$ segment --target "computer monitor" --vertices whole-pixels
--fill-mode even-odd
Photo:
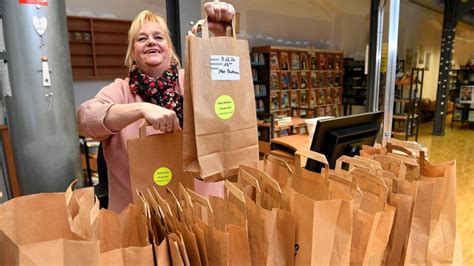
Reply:
[[[341,117],[324,119],[317,122],[310,150],[320,153],[325,155],[329,162],[330,168],[334,169],[336,160],[343,155],[353,156],[358,155],[362,145],[374,145],[383,119],[383,112],[370,112],[361,114],[347,116]],[[323,165],[309,158],[305,168],[311,171],[320,172]]]

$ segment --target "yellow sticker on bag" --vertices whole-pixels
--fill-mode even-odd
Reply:
[[[215,102],[215,106],[214,106],[216,114],[220,119],[225,120],[229,119],[233,116],[235,109],[235,105],[234,101],[231,96],[225,95],[220,95]]]
[[[166,186],[172,179],[172,173],[170,169],[166,167],[161,167],[155,171],[153,177],[154,182],[159,186]]]

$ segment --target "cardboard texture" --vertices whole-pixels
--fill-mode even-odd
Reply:
[[[182,166],[182,132],[174,132],[172,133],[162,134],[147,136],[141,136],[136,139],[128,139],[128,151],[130,166],[130,176],[131,188],[133,196],[133,203],[138,204],[139,200],[135,190],[143,191],[154,188],[165,198],[170,198],[170,194],[165,191],[167,187],[176,193],[178,190],[178,184],[182,183],[185,187],[194,188],[194,182],[192,177],[184,172]],[[171,171],[171,180],[166,184],[161,183],[166,181],[166,173],[163,175],[161,171],[166,168]]]
[[[250,64],[250,58],[247,40],[238,40],[234,37],[208,37],[207,22],[202,23],[203,37],[191,36],[186,37],[188,69],[186,68],[184,114],[185,119],[184,128],[184,164],[185,170],[199,175],[201,179],[208,181],[215,181],[224,179],[237,174],[239,165],[243,163],[258,161],[258,143],[256,111]],[[226,78],[217,80],[213,77],[217,68],[221,69],[225,75],[233,75],[237,73],[238,79]],[[228,61],[217,63],[213,61],[211,67],[211,59],[217,56],[237,61],[233,63]],[[226,69],[226,64],[234,64],[237,70]],[[188,100],[192,99],[192,103]]]

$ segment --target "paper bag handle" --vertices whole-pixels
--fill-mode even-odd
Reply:
[[[359,194],[362,198],[363,194],[363,193],[359,186],[355,183],[336,174],[331,173],[329,174],[328,175],[328,180],[331,180],[335,182],[343,185],[350,189],[350,192]]]
[[[324,170],[323,176],[326,178],[329,172],[329,164],[326,157],[322,154],[309,150],[304,150],[300,149],[302,150],[297,150],[295,154],[295,165],[296,175],[301,176],[303,166],[302,164],[303,162],[301,158],[302,157],[308,158],[324,164],[325,172]]]
[[[185,224],[186,226],[186,217],[185,217],[183,209],[178,199],[172,190],[167,187],[166,186],[166,191],[170,194],[173,200],[176,205],[178,216],[178,220]]]
[[[255,199],[256,205],[261,206],[261,190],[260,185],[257,179],[249,173],[243,169],[240,169],[239,172],[238,176],[239,180],[241,178],[254,187],[255,187],[256,191],[256,201]]]
[[[402,152],[406,154],[408,157],[416,159],[412,152],[407,149],[407,148],[397,145],[393,144],[389,142],[386,147],[388,152],[393,153],[393,150],[397,150]]]
[[[206,18],[199,20],[196,24],[196,25],[199,30],[200,27],[202,34],[202,38],[205,39],[209,39],[210,34],[209,36],[208,18],[206,16]],[[229,37],[233,37],[234,39],[236,38],[235,27],[235,16],[231,23],[231,25],[227,25],[226,28],[226,36]]]
[[[381,162],[387,163],[390,164],[397,164],[399,168],[398,174],[397,178],[401,179],[405,179],[406,173],[406,167],[402,160],[390,157],[383,155],[376,154],[373,158],[380,163]]]
[[[342,168],[342,163],[344,162],[350,164],[348,165],[353,165],[361,167],[368,169],[370,173],[374,173],[376,172],[373,166],[369,162],[361,160],[354,159],[353,157],[349,157],[349,156],[344,155],[342,156],[336,160],[335,169],[336,172],[343,171]]]
[[[200,205],[206,208],[208,213],[208,226],[210,227],[210,231],[212,231],[214,227],[213,210],[208,199],[195,192],[188,188],[187,191],[190,198],[192,202],[198,203]],[[194,210],[193,212],[193,217],[194,215]]]
[[[231,194],[243,203],[245,207],[245,197],[243,192],[234,185],[234,184],[227,180],[225,180],[224,183],[224,188],[226,189],[227,193],[229,193]],[[226,199],[228,199],[228,194],[226,194]]]
[[[265,172],[263,171],[259,171],[259,175],[261,182],[267,185],[278,193],[280,197],[280,206],[277,207],[280,208],[283,204],[283,200],[282,191],[280,186],[278,182]]]
[[[267,169],[267,166],[268,162],[278,165],[285,168],[287,170],[288,174],[287,183],[286,185],[290,187],[292,187],[293,175],[293,171],[290,166],[288,162],[285,160],[273,155],[267,155],[264,160],[264,169]]]

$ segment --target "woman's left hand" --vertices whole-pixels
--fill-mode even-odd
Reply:
[[[208,2],[203,5],[204,12],[208,19],[208,26],[210,31],[216,36],[224,36],[226,33],[226,26],[230,24],[234,18],[235,14],[235,10],[232,5],[224,2]],[[197,28],[193,28],[193,32],[195,32]]]

